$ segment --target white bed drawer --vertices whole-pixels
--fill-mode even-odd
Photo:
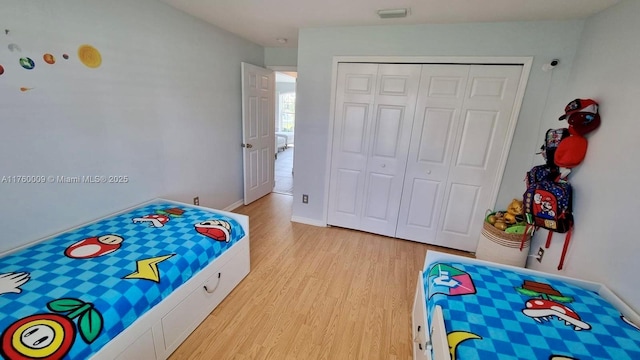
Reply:
[[[149,329],[133,343],[124,350],[115,360],[131,360],[152,359],[156,359],[154,347],[154,341],[151,329]]]
[[[200,284],[191,294],[166,315],[161,319],[165,350],[171,353],[180,344],[233,289],[249,272],[249,264],[248,253],[241,253],[231,259],[205,281]]]

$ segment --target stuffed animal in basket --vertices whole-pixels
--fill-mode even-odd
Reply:
[[[498,229],[504,231],[507,227],[507,225],[504,217],[505,213],[503,212],[497,212],[493,214],[488,216],[487,221],[492,225]]]
[[[507,212],[504,215],[505,222],[510,225],[517,222],[516,216],[520,216],[524,214],[524,206],[522,201],[514,198],[507,208]]]

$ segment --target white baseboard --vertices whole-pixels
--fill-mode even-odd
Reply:
[[[322,221],[314,219],[304,218],[305,217],[292,216],[290,221],[319,227],[327,227],[326,223]]]
[[[226,211],[232,211],[241,206],[244,204],[244,200],[242,199],[228,206],[221,210]]]

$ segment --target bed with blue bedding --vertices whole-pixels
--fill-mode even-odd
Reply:
[[[423,295],[415,297],[424,303],[413,306],[424,306],[424,325],[429,332],[422,337],[420,346],[414,353],[416,358],[465,360],[486,359],[558,359],[640,359],[640,329],[638,325],[638,316],[602,285],[546,274],[539,272],[448,255],[428,260],[419,280],[418,289]],[[437,344],[446,344],[448,348],[436,350]],[[414,323],[421,322],[414,317]]]
[[[0,323],[1,341],[0,356],[9,359],[28,358],[85,359],[94,355],[138,320],[168,297],[173,296],[170,302],[180,304],[189,294],[174,295],[181,287],[209,267],[213,266],[219,258],[230,261],[224,254],[230,250],[247,265],[241,267],[248,272],[248,219],[240,215],[158,199],[56,235],[33,245],[0,257]],[[136,341],[138,336],[120,336],[117,348],[104,352],[105,357],[118,354],[128,345]],[[148,347],[148,358],[163,358],[175,349],[158,350],[158,342],[166,343],[168,339],[164,338]],[[141,329],[149,329],[164,321],[171,308],[165,306],[167,310],[159,316],[147,316],[151,321]],[[203,291],[204,297],[219,285],[221,276],[219,272],[215,283]],[[245,274],[231,276],[239,283]],[[152,337],[166,337],[147,330]]]

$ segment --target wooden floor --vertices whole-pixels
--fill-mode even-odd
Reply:
[[[338,228],[323,228],[290,222],[292,197],[280,194],[271,194],[248,206],[241,207],[234,212],[250,215],[251,272],[176,351],[171,359],[377,359],[412,359],[411,311],[418,272],[422,267],[427,249],[437,249],[423,244]]]

